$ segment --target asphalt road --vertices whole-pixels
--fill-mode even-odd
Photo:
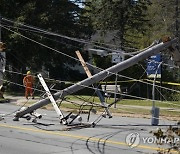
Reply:
[[[39,109],[37,112],[42,114],[42,118],[37,120],[37,123],[33,123],[32,119],[28,121],[24,118],[22,118],[18,121],[13,121],[14,113],[20,107],[12,103],[4,103],[0,105],[0,115],[4,115],[4,119],[0,120],[0,154],[126,154],[153,153],[157,153],[158,146],[153,143],[145,143],[143,139],[154,137],[149,131],[155,130],[160,127],[163,129],[167,129],[169,125],[176,125],[177,122],[175,121],[160,120],[159,126],[151,126],[151,119],[136,118],[120,117],[115,116],[111,119],[107,118],[103,118],[95,127],[83,128],[74,128],[67,130],[68,127],[61,124],[60,123],[55,111],[50,111]],[[139,140],[138,146],[134,147],[131,145],[135,143],[133,142],[129,142],[128,137],[133,134],[138,134]],[[97,119],[99,115],[91,114],[90,121],[92,122]],[[87,115],[82,115],[84,123],[87,123]],[[165,146],[163,145],[160,147],[165,148]],[[133,143],[130,145],[126,143]],[[65,115],[68,113],[64,113]]]

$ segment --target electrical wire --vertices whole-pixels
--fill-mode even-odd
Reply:
[[[121,95],[132,98],[140,99],[143,100],[152,101],[152,99],[149,99],[141,97],[131,95],[125,94],[122,93]],[[176,106],[180,106],[180,105],[172,103],[168,102],[170,103],[166,102],[163,102],[158,100],[154,100],[154,101],[167,104]],[[24,87],[24,85],[12,82],[7,80],[3,80],[3,81],[8,82],[15,85],[19,86]],[[102,89],[95,88],[91,87],[85,87],[88,88],[95,90],[98,90],[102,92],[103,92]],[[44,92],[46,91],[38,89],[36,88],[32,88],[35,90],[40,92]],[[83,101],[86,101],[86,99],[82,97],[80,98],[83,99]],[[114,95],[115,93],[115,92],[112,92]],[[116,93],[117,94],[118,94],[120,93]],[[81,97],[77,97],[79,98]]]
[[[63,39],[63,36],[64,36],[65,39],[67,39],[79,42],[80,43],[89,44],[87,43],[91,44],[94,43],[98,43],[100,42],[93,42],[95,41],[90,42],[90,41],[88,42],[84,40],[84,42],[80,41],[76,41],[80,39],[74,38],[69,37],[62,35],[55,33],[50,32],[37,28],[33,28],[35,27],[25,25],[21,23],[18,23],[22,26],[23,25],[25,27],[31,28],[34,30],[22,28],[18,27],[10,26],[7,26],[15,29],[18,29],[16,28],[26,31],[30,31],[36,33],[44,34],[48,34],[50,35],[55,34],[52,36],[61,36]],[[93,46],[98,47],[102,49],[109,50],[109,51],[118,53],[119,52],[125,55],[133,56],[134,55],[144,51],[150,48],[156,44],[158,43],[154,42],[151,45],[146,48],[143,49],[138,51],[134,52],[127,53],[123,51],[123,52],[118,50],[114,50],[109,48],[107,48],[100,46],[95,45]],[[107,44],[104,43],[99,43],[102,44],[107,45]],[[108,44],[108,46],[110,46],[110,44]],[[9,19],[8,21],[10,21]],[[13,22],[12,20],[11,22]],[[127,48],[126,46],[125,48]]]
[[[35,30],[36,32],[40,32],[47,35],[57,36],[63,38],[73,41],[75,41],[79,43],[86,44],[93,44],[95,47],[111,51],[116,52],[120,52],[117,50],[113,50],[109,48],[103,47],[95,44],[101,44],[109,46],[107,45],[110,45],[106,43],[102,43],[93,41],[88,41],[83,39],[79,39],[71,37],[70,37],[63,35],[52,32],[47,31],[43,29],[42,29],[32,26],[18,22],[13,21],[9,19],[3,17],[2,20],[2,21],[6,21],[14,24],[17,24],[24,27]],[[128,47],[122,47],[125,48],[130,48]],[[119,48],[118,46],[117,48]]]
[[[27,104],[29,100],[28,100],[17,109],[11,112],[6,114],[0,115],[1,118],[7,117],[14,114],[15,113],[19,111]]]
[[[71,40],[76,41],[74,39]],[[81,43],[85,43],[85,42],[81,42]],[[68,37],[67,39],[69,39]],[[77,40],[76,40],[77,41]]]
[[[49,38],[41,35],[37,35],[37,34],[35,35],[40,36],[49,40],[59,43],[73,47],[77,48],[78,47],[79,49],[83,49],[83,46],[82,48],[78,46],[76,45],[68,44],[64,42],[62,42],[52,39]],[[134,56],[132,55],[137,54],[144,51],[148,49],[154,45],[154,43],[151,43],[153,44],[148,47],[142,50],[136,52],[132,52],[127,55],[132,56]],[[170,67],[179,68],[179,66],[176,66],[163,63],[162,65],[169,66]],[[23,29],[21,30],[36,32],[36,31],[26,29],[20,28],[17,29]],[[160,62],[149,60],[146,61],[151,62],[159,64]],[[6,26],[8,27],[15,28],[14,26]]]
[[[29,40],[42,46],[54,51],[68,57],[77,61],[81,61],[80,60],[69,55],[59,51],[48,46],[36,41],[25,36],[16,32],[6,28],[5,27],[1,25],[1,26],[7,30],[8,30],[17,34]],[[92,64],[86,63],[88,65],[92,67],[102,71],[103,69],[93,66]],[[139,82],[152,85],[153,84],[147,83],[149,82],[140,81]],[[112,74],[116,74],[114,73],[108,71],[108,73]],[[157,84],[156,86],[158,87]]]
[[[104,108],[104,106],[97,104],[96,105],[93,103],[94,104],[90,103],[92,106],[93,107],[97,107]],[[98,122],[103,118],[98,118],[97,122]],[[20,109],[26,104],[27,103],[25,103]],[[12,114],[16,112],[15,110],[13,113],[10,114]],[[75,104],[74,101],[73,104]],[[171,104],[173,103],[168,103]],[[83,105],[82,103],[81,106]],[[102,115],[103,117],[103,112]],[[174,103],[173,105],[175,105]],[[155,116],[154,118],[156,118]],[[158,119],[160,119],[159,117]],[[16,83],[15,82],[15,84],[16,84]],[[141,99],[142,99],[142,98],[141,97]],[[146,98],[146,100],[147,100],[147,99]],[[71,101],[71,103],[72,103],[72,102]],[[167,103],[166,102],[166,104],[167,104]],[[86,104],[86,106],[87,106],[87,105]],[[179,106],[179,105],[178,104],[178,106]],[[81,111],[82,111],[82,110],[81,109]],[[95,119],[95,121],[96,121],[96,120]]]
[[[7,30],[8,30],[17,34],[33,42],[45,47],[56,52],[61,54],[72,59],[77,60],[75,61],[80,61],[80,60],[69,55],[59,51],[48,46],[38,42],[27,37],[16,32],[6,28],[5,27],[1,25],[1,26]],[[92,67],[102,71],[103,69],[93,66],[92,64],[86,63],[88,65]],[[147,82],[141,81],[139,79],[139,82],[151,85],[153,85]],[[115,73],[108,72],[108,73],[113,74]],[[122,74],[121,76],[123,77]],[[156,86],[158,87],[157,84]],[[166,87],[165,89],[167,89]]]
[[[128,94],[124,95],[124,94],[122,95],[132,97],[131,95],[126,95]],[[97,90],[95,87],[94,90]],[[18,72],[14,72],[12,73],[16,73]],[[141,96],[140,99],[142,99]],[[23,73],[18,73],[21,74]],[[90,87],[85,87],[88,88]],[[133,96],[133,98],[134,97],[136,96]],[[9,70],[9,72],[10,72],[10,71]],[[99,90],[100,90],[100,89],[99,88]],[[58,91],[58,90],[57,89],[57,91]],[[42,92],[42,91],[41,90],[41,92]],[[136,98],[137,98],[138,97],[136,97]],[[145,98],[144,97],[144,99],[145,99]]]
[[[126,94],[121,94],[124,96],[134,98],[146,100],[148,100],[152,101],[153,100],[141,97],[134,96]],[[94,90],[98,90],[102,92],[104,92],[100,89],[91,87],[83,85],[79,85],[85,88],[93,89]],[[15,84],[19,86],[24,87],[24,85],[19,84],[11,82],[12,81],[5,80],[4,81]],[[22,75],[22,73],[15,72],[11,71],[7,71],[6,69],[6,72],[10,72],[17,73]],[[180,93],[180,91],[178,91],[167,88],[169,90],[173,90],[172,91]],[[45,92],[45,91],[37,89],[34,89],[41,92]],[[60,90],[54,89],[54,91],[58,91]],[[156,86],[161,88],[162,88],[162,87],[160,86]],[[162,101],[156,100],[157,101],[161,102]],[[164,87],[163,88],[167,89]],[[36,77],[35,75],[34,77]],[[131,79],[133,79],[132,77]],[[117,92],[116,94],[118,94]]]
[[[24,31],[27,32],[33,33],[33,34],[42,38],[44,38],[51,41],[62,44],[70,46],[76,48],[78,47],[78,49],[82,49],[84,48],[76,45],[72,45],[72,43],[70,44],[69,42],[69,44],[62,41],[57,40],[49,38],[49,37],[42,36],[43,33],[39,32],[37,34],[37,31],[26,29],[24,28],[17,28]],[[1,23],[2,25],[7,27],[10,28],[17,29],[16,27],[12,26],[5,25]]]
[[[36,27],[24,24],[19,22],[15,22],[9,19],[4,18],[2,18],[2,20],[4,19],[4,21],[7,21],[11,23],[15,24],[15,23],[25,27],[29,29],[25,29],[23,30],[28,30],[30,31],[39,33],[44,34],[49,34],[55,36],[61,36],[63,39],[63,37],[70,40],[76,40],[78,42],[77,40],[79,40],[79,44],[80,43],[84,43],[85,42],[88,43],[88,41],[85,40],[82,42],[83,41],[80,41],[84,39],[80,39],[70,37],[63,35],[62,35],[55,33],[44,30]],[[144,51],[145,50],[149,49],[151,47],[156,44],[157,44],[157,41],[154,42],[148,47],[139,51],[133,53],[133,52],[129,53],[125,53],[123,54],[132,55],[137,54]],[[89,43],[99,43],[99,42],[92,42],[94,41],[90,42],[90,40]],[[117,52],[116,50],[112,50],[113,52]],[[22,29],[18,27],[16,27],[19,29]],[[100,44],[104,44],[103,43],[100,43]],[[104,42],[105,46],[106,44]],[[15,26],[10,26],[13,27]],[[168,65],[167,63],[166,65]],[[34,30],[31,30],[32,29]],[[109,48],[108,49],[109,51]]]

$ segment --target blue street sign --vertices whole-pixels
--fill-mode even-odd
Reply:
[[[147,64],[147,68],[146,73],[147,71],[147,77],[150,78],[154,78],[157,72],[157,78],[161,78],[161,65],[158,69],[158,66],[161,61],[161,55],[159,54],[152,56],[148,59]]]

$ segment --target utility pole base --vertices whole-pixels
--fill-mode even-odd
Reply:
[[[15,117],[14,116],[13,121],[19,121],[19,117]]]
[[[156,107],[153,107],[151,113],[152,111],[152,118],[151,125],[156,126],[159,124],[159,115],[160,109]]]

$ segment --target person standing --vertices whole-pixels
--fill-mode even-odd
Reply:
[[[28,71],[27,74],[23,79],[23,84],[25,87],[25,96],[27,100],[29,95],[33,98],[31,99],[34,99],[33,92],[33,88],[34,80],[33,76],[32,76],[30,71]]]

